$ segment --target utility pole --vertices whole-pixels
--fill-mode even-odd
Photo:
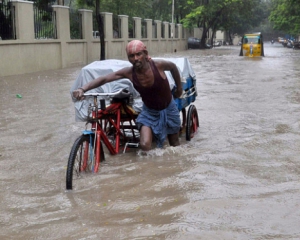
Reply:
[[[96,16],[98,27],[98,29],[100,37],[100,60],[105,60],[105,41],[104,30],[104,26],[100,13],[100,0],[96,0]]]
[[[173,45],[174,31],[174,0],[172,0],[172,22],[171,31],[172,45],[172,54],[174,52]]]

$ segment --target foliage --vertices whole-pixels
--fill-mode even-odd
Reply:
[[[116,0],[113,1],[109,0],[100,0],[100,11],[103,12],[109,12],[114,14],[115,15],[126,15],[130,17],[136,17],[147,18],[151,15],[152,9],[151,2],[153,1],[139,0],[128,1]],[[78,8],[82,8],[94,10],[95,11],[96,4],[96,0],[74,0],[73,4]]]
[[[215,29],[217,28],[221,30],[232,31],[241,34],[248,29],[259,24],[266,15],[264,8],[260,0],[217,0],[211,1],[206,4],[199,6],[194,0],[189,0],[188,3],[191,7],[191,12],[181,21],[185,27],[202,27]]]
[[[112,15],[126,15],[130,17],[139,17],[145,19],[150,19],[171,22],[172,20],[172,0],[135,0],[131,1],[127,0],[113,0],[115,1],[107,0],[100,0],[100,8],[101,12],[109,12],[114,14]],[[190,10],[186,4],[186,0],[174,0],[174,22],[178,23],[188,14]],[[76,8],[82,8],[95,10],[95,0],[73,0],[72,5],[76,6]]]
[[[207,1],[203,4],[199,4],[196,0],[188,0],[187,4],[189,5],[191,10],[182,21],[183,25],[190,28],[195,27],[201,27],[203,30],[203,34],[201,40],[203,47],[207,36],[208,31],[212,28],[213,34],[218,30],[222,30],[236,33],[241,34],[249,28],[259,24],[264,15],[262,12],[262,8],[260,8],[260,0],[219,0]]]
[[[53,5],[55,1],[56,0],[33,0],[34,5],[39,9],[41,10],[45,10],[50,11],[48,10],[52,7],[50,6]]]
[[[273,23],[274,29],[279,30],[285,31],[287,33],[293,35],[298,35],[300,32],[300,5],[298,0],[272,0],[272,7],[270,17],[269,15],[269,20]]]
[[[167,0],[154,0],[152,4],[150,16],[151,19],[164,21],[171,22],[172,20],[172,5],[173,1],[171,0],[165,1]],[[174,0],[174,22],[176,23],[180,23],[183,18],[190,12],[190,8],[187,4],[187,0]]]
[[[135,17],[139,17],[143,19],[149,19],[172,22],[172,3],[174,2],[174,23],[182,23],[184,27],[188,28],[201,27],[203,30],[203,38],[205,38],[210,28],[214,32],[217,30],[227,31],[233,34],[237,34],[241,35],[254,29],[269,29],[273,26],[278,31],[283,30],[287,33],[297,35],[300,31],[300,7],[299,0],[207,0],[116,0],[70,0],[70,4],[67,4],[72,8],[78,8],[90,9],[96,12],[96,3],[99,4],[99,8],[100,12],[111,12],[114,16],[121,15],[126,15],[130,18]],[[35,4],[45,7],[51,5],[54,0],[34,0]],[[131,28],[132,21],[129,21],[129,27]],[[114,25],[118,22],[114,20]],[[118,28],[114,26],[114,29]]]
[[[235,17],[235,21],[231,26],[230,30],[234,33],[237,33],[241,35],[247,32],[251,32],[251,29],[254,29],[255,27],[264,25],[268,24],[268,23],[267,19],[270,11],[268,2],[264,1],[257,0],[253,1],[246,1],[244,0],[242,5],[238,12],[236,12]]]

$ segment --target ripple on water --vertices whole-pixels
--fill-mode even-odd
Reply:
[[[141,150],[139,150],[137,151],[137,155],[142,158],[148,158],[150,159],[155,157],[159,157],[167,155],[172,155],[176,154],[183,155],[185,154],[186,150],[184,145],[181,146],[173,147],[170,146],[162,148],[156,148],[152,149],[149,151],[145,152]]]
[[[291,127],[290,129],[289,125],[285,124],[277,124],[275,128],[276,129],[276,133],[281,133],[279,134],[287,133],[291,131]]]

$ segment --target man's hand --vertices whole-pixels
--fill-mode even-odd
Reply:
[[[78,89],[73,91],[73,97],[77,99],[78,100],[82,100],[86,97],[82,94],[84,94],[84,90],[82,88],[78,88]]]
[[[174,97],[177,98],[181,97],[183,91],[182,88],[175,88],[173,94]]]

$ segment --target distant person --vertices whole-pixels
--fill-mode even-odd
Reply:
[[[250,55],[253,55],[253,42],[250,42]]]
[[[124,78],[128,79],[132,82],[134,87],[140,94],[144,104],[142,111],[138,116],[136,122],[138,128],[140,132],[140,146],[142,150],[147,151],[151,149],[153,137],[155,138],[158,147],[162,147],[167,136],[170,146],[176,146],[180,145],[179,138],[180,125],[181,125],[180,113],[174,100],[170,89],[169,82],[164,72],[165,71],[170,71],[175,81],[177,87],[174,92],[174,97],[179,98],[182,94],[182,90],[180,74],[176,65],[172,62],[164,60],[154,60],[149,57],[148,52],[144,43],[138,40],[133,40],[127,44],[126,51],[129,62],[133,65],[130,67],[126,67],[122,69],[104,76],[99,77],[86,84],[73,92],[73,96],[79,100],[85,99],[83,95],[85,92],[98,87],[104,84]]]

